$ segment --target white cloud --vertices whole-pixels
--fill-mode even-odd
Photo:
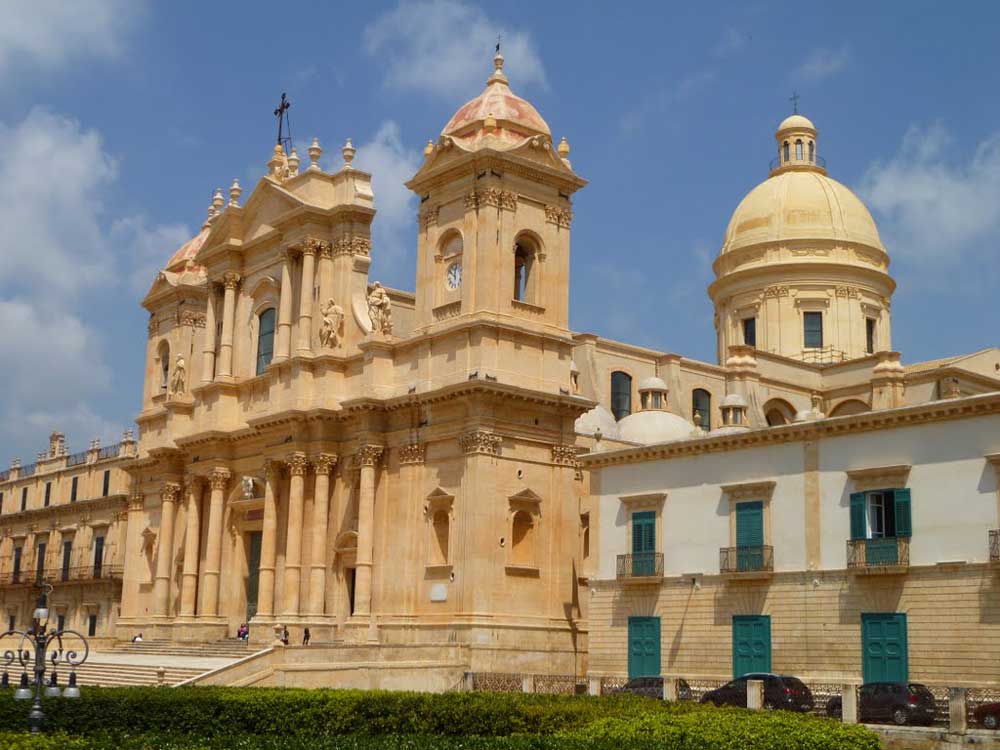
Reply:
[[[973,257],[996,268],[995,245],[1000,233],[1000,131],[981,141],[970,156],[957,155],[952,139],[941,125],[926,128],[910,127],[895,155],[870,167],[862,181],[861,192],[880,219],[880,231],[891,256],[928,271],[927,280],[939,279],[939,269]]]
[[[192,237],[192,232],[187,226],[180,224],[173,224],[149,226],[147,216],[137,215],[117,220],[113,223],[110,234],[110,238],[114,246],[123,248],[130,256],[128,264],[130,268],[126,273],[129,291],[139,299],[149,290],[157,273],[163,267],[173,251],[177,249]]]
[[[531,84],[546,85],[545,72],[540,58],[528,33],[507,28],[474,6],[459,0],[403,0],[395,9],[381,15],[363,30],[364,49],[386,70],[385,83],[390,87],[439,95],[452,101],[464,93],[471,97],[481,89],[492,68],[492,56],[498,33],[502,33],[502,49],[505,59],[505,71],[515,87],[524,87]]]
[[[98,57],[113,58],[122,52],[126,36],[145,13],[146,0],[4,0],[0,1],[0,81],[13,80],[15,73],[23,71],[50,71],[67,65],[77,59]]]
[[[384,121],[372,140],[359,146],[354,164],[360,169],[371,173],[377,213],[373,223],[373,258],[388,284],[411,287],[413,282],[409,264],[405,262],[416,242],[417,197],[403,184],[415,174],[421,163],[421,153],[407,148],[402,141],[399,125],[393,121]]]
[[[793,77],[801,81],[815,82],[829,77],[844,70],[851,63],[851,52],[849,46],[845,45],[837,49],[822,48],[814,50],[804,62],[793,71]]]

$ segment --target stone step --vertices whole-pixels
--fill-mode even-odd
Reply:
[[[160,684],[156,667],[143,665],[130,665],[88,662],[76,668],[78,685],[91,686],[147,686]],[[199,668],[166,667],[163,684],[172,685],[207,671]],[[69,670],[63,668],[59,676],[60,685],[66,686]]]

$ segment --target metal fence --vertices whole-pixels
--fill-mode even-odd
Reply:
[[[765,545],[749,546],[727,547],[720,549],[720,573],[727,574],[773,571],[773,547]]]
[[[120,455],[121,447],[121,443],[119,442],[101,448],[98,454],[98,461],[111,458],[115,458]]]
[[[86,463],[88,452],[86,451],[81,451],[69,455],[67,458],[67,467],[72,467]]]
[[[904,567],[909,565],[910,540],[906,537],[847,540],[847,569],[869,569],[876,570],[881,568]]]
[[[636,580],[662,578],[664,570],[664,560],[663,553],[654,552],[617,555],[617,580]]]

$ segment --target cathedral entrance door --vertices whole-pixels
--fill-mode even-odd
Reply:
[[[258,602],[259,586],[259,569],[261,557],[262,531],[255,531],[248,534],[248,551],[247,555],[248,567],[248,574],[246,587],[247,603],[246,619],[248,623],[256,615]]]
[[[346,585],[348,606],[348,614],[353,615],[355,611],[355,577],[356,569],[352,567],[344,569],[344,576]]]

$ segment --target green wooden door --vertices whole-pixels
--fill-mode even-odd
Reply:
[[[655,539],[656,517],[655,511],[645,511],[632,513],[632,576],[652,576],[655,572],[655,559],[656,543]]]
[[[863,673],[865,682],[908,682],[908,651],[906,615],[895,613],[862,613],[862,639]]]
[[[261,554],[262,532],[255,531],[249,533],[247,592],[247,611],[246,616],[248,622],[253,619],[257,611],[259,591],[259,573]]]
[[[736,537],[738,570],[743,571],[761,570],[763,566],[763,547],[764,541],[763,518],[763,502],[759,501],[741,502],[736,505]]]
[[[628,673],[630,678],[649,676],[659,676],[661,672],[661,648],[660,634],[661,630],[659,617],[628,617]]]
[[[733,677],[738,677],[751,672],[771,672],[771,637],[769,616],[738,616],[733,616],[732,630],[733,634]]]

